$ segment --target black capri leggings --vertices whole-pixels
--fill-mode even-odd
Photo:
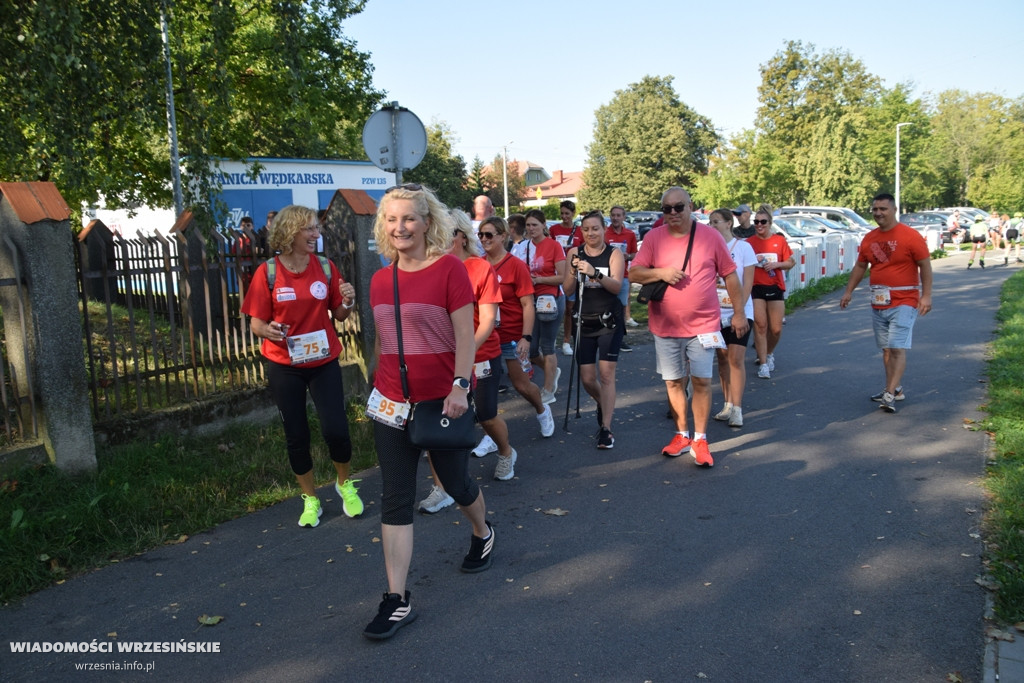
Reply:
[[[417,477],[417,468],[422,450],[410,442],[406,431],[382,424],[375,421],[373,425],[376,451],[382,479],[382,523],[399,526],[413,524]],[[468,471],[469,449],[432,451],[430,455],[436,473],[444,490],[461,506],[471,505],[479,495],[479,487],[470,477]]]
[[[313,467],[310,452],[310,432],[306,407],[306,393],[308,388],[320,419],[321,433],[327,445],[331,460],[338,463],[347,463],[351,460],[352,448],[345,406],[341,368],[335,360],[316,367],[290,366],[267,361],[267,370],[269,387],[282,419],[291,469],[297,475],[307,474]]]

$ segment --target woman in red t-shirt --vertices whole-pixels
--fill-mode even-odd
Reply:
[[[527,265],[506,250],[505,245],[510,228],[503,218],[494,216],[483,220],[478,228],[478,235],[484,249],[486,258],[496,273],[502,298],[500,305],[500,323],[498,330],[502,353],[513,388],[535,409],[543,437],[551,437],[554,431],[554,422],[550,407],[542,402],[539,386],[530,381],[529,349],[532,342],[535,316],[534,301],[534,289]]]
[[[523,251],[535,291],[536,318],[533,330],[530,357],[533,363],[544,371],[544,384],[541,395],[543,403],[548,404],[555,402],[559,373],[555,345],[565,308],[565,297],[560,288],[565,272],[565,254],[560,244],[544,234],[546,221],[542,211],[534,209],[526,213],[526,224],[528,243]]]
[[[349,475],[352,448],[346,414],[341,371],[337,359],[342,349],[333,322],[347,319],[355,302],[354,287],[341,279],[336,267],[328,261],[330,276],[315,253],[319,230],[316,212],[306,207],[292,205],[280,210],[268,235],[271,248],[280,253],[256,269],[242,305],[242,312],[251,316],[250,329],[255,336],[262,337],[261,352],[267,363],[268,385],[282,418],[290,463],[302,492],[304,508],[298,525],[312,528],[318,525],[323,510],[316,495],[310,448],[310,437],[306,406],[307,389],[320,417],[321,431],[337,473],[335,487],[347,516],[353,517],[363,513],[363,504]],[[268,280],[268,262],[274,265],[273,285]]]
[[[453,236],[453,226],[446,208],[428,188],[411,183],[388,190],[381,200],[375,220],[374,235],[379,253],[392,264],[375,272],[371,282],[370,301],[376,327],[374,388],[367,409],[374,422],[375,447],[382,478],[382,543],[388,587],[375,618],[362,632],[368,639],[386,639],[416,618],[406,588],[413,547],[413,522],[420,448],[411,442],[401,414],[408,414],[409,403],[443,398],[445,415],[458,418],[468,410],[469,379],[474,363],[473,289],[465,266],[448,252]],[[460,569],[468,573],[481,572],[491,565],[494,532],[486,518],[484,497],[468,470],[469,449],[433,450],[430,455],[440,482],[472,525],[470,552],[465,556]],[[409,396],[405,398],[400,374],[396,326],[394,277],[396,272]]]
[[[473,394],[477,420],[484,429],[483,446],[481,457],[495,450],[499,456],[493,478],[504,482],[513,478],[517,451],[510,445],[507,424],[498,414],[498,389],[501,372],[501,351],[497,329],[498,309],[501,298],[497,277],[489,263],[480,257],[483,252],[467,213],[457,209],[449,209],[449,216],[454,226],[454,236],[450,253],[462,262],[468,273],[474,293],[474,338],[476,350],[473,369],[475,383]],[[444,490],[434,470],[434,484],[430,493],[419,505],[420,512],[433,513],[455,502]],[[430,462],[433,472],[433,458]]]
[[[772,220],[773,207],[765,203],[760,205],[753,221],[755,234],[746,240],[752,247],[757,257],[751,294],[754,306],[754,344],[759,366],[758,378],[769,379],[775,368],[774,350],[780,340],[785,312],[785,273],[796,264],[785,236],[774,231]]]

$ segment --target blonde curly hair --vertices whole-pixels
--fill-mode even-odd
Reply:
[[[374,224],[374,235],[378,253],[393,262],[397,257],[397,251],[391,243],[386,232],[385,214],[390,203],[395,200],[409,200],[413,202],[414,210],[427,224],[427,230],[425,234],[427,259],[446,254],[451,244],[454,228],[453,223],[444,204],[438,200],[435,194],[430,188],[416,184],[405,184],[388,190],[380,201]]]

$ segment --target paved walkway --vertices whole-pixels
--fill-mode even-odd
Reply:
[[[556,435],[544,440],[517,396],[502,401],[520,457],[512,482],[493,482],[494,457],[474,461],[497,533],[494,567],[478,575],[462,575],[457,568],[469,544],[469,528],[454,508],[416,520],[416,547],[409,584],[419,619],[383,644],[360,636],[385,589],[377,506],[381,486],[376,469],[362,474],[367,511],[360,520],[345,519],[331,487],[320,489],[327,510],[317,530],[298,529],[299,502],[292,500],[41,592],[0,611],[0,675],[5,681],[78,680],[80,664],[153,666],[147,680],[318,681],[322,680],[861,681],[945,681],[950,673],[972,682],[1024,665],[1017,643],[987,650],[983,634],[986,594],[979,586],[986,435],[964,428],[984,401],[984,360],[1001,283],[1016,267],[965,270],[960,256],[936,262],[936,311],[919,321],[905,381],[907,397],[892,416],[867,399],[882,386],[882,367],[871,336],[865,284],[847,312],[838,310],[838,292],[789,316],[771,381],[748,377],[743,430],[710,425],[714,469],[697,469],[690,458],[666,459],[659,450],[671,438],[663,384],[655,376],[653,344],[641,343],[620,362],[614,451],[594,448],[595,415],[588,399],[563,433],[565,387],[559,394]],[[10,643],[109,643],[112,653],[12,653]],[[146,642],[218,644],[219,653],[122,653],[117,647]],[[215,627],[198,624],[202,615],[224,617]],[[133,681],[143,673],[131,671],[113,677]],[[430,487],[423,467],[422,494]]]

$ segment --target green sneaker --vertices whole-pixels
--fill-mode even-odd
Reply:
[[[314,528],[319,525],[319,519],[323,511],[320,502],[317,497],[301,494],[304,504],[304,511],[300,517],[299,526]]]
[[[364,506],[358,494],[354,483],[361,480],[347,479],[344,484],[339,485],[335,480],[335,490],[341,498],[343,502],[343,509],[346,516],[353,518],[362,514],[364,510]]]

